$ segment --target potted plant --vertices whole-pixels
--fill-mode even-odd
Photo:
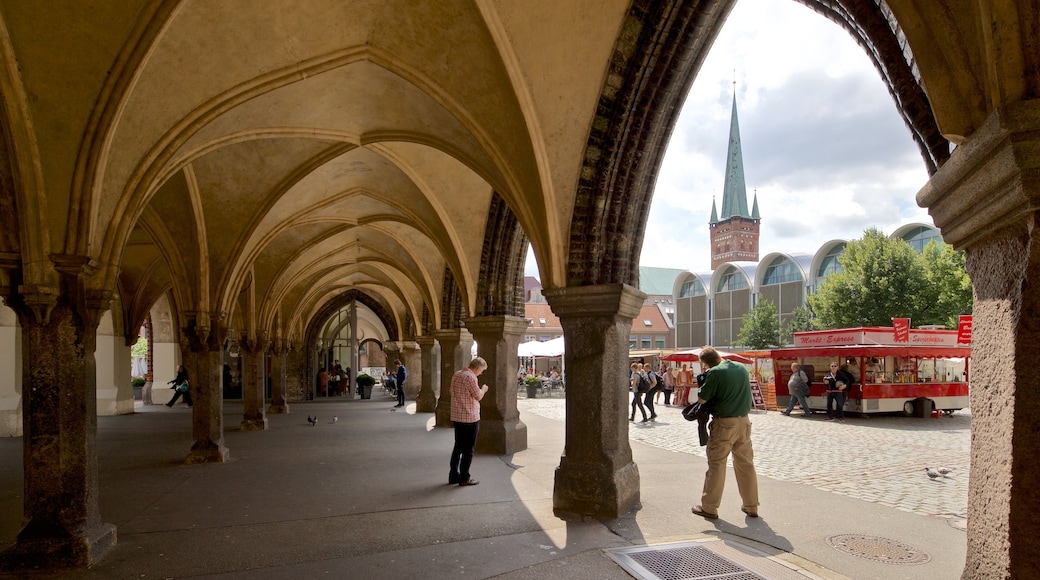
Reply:
[[[376,379],[368,374],[362,373],[357,376],[356,380],[360,393],[362,399],[370,399],[371,397],[372,387],[376,384]]]
[[[142,400],[142,390],[146,382],[145,378],[141,377],[132,377],[131,381],[133,392],[133,398],[136,400]]]
[[[527,394],[527,398],[536,398],[537,390],[540,385],[540,381],[538,377],[533,375],[525,377],[524,381],[526,386]]]

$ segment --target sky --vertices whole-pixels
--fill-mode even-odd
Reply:
[[[872,225],[887,234],[908,223],[934,224],[926,210],[918,207],[914,198],[928,178],[924,161],[883,82],[862,48],[840,27],[793,0],[740,0],[733,10],[697,76],[674,128],[655,187],[640,259],[640,265],[710,272],[709,222],[713,195],[721,208],[731,109],[735,89],[749,210],[757,193],[761,218],[760,257],[773,252],[814,253],[829,240],[858,238]],[[537,276],[533,252],[529,252],[526,274]]]

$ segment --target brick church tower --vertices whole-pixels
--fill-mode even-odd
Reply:
[[[747,261],[758,262],[759,256],[760,219],[756,193],[751,213],[748,208],[735,97],[734,93],[732,110],[725,182],[722,203],[722,212],[720,220],[714,200],[709,224],[712,256],[711,265],[712,271],[724,262]]]

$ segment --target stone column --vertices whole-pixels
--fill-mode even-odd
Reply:
[[[265,397],[265,390],[263,384],[263,349],[261,343],[254,339],[240,339],[239,343],[242,360],[243,403],[244,407],[243,419],[240,424],[240,430],[247,431],[266,430],[268,426],[268,420],[264,411]]]
[[[517,386],[516,377],[517,347],[527,327],[526,319],[512,316],[485,316],[466,319],[465,323],[478,346],[478,354],[486,360],[488,367],[480,377],[480,383],[489,385],[489,391],[481,401],[481,419],[476,448],[479,453],[510,454],[527,449],[527,426],[520,420],[517,405]]]
[[[413,400],[417,397],[421,387],[423,379],[423,371],[421,361],[421,353],[420,346],[414,341],[404,341],[400,343],[400,357],[407,370],[407,376],[405,384],[405,393],[406,401]]]
[[[419,345],[421,362],[421,379],[420,390],[416,397],[416,413],[432,413],[436,411],[437,405],[437,398],[433,385],[440,385],[440,354],[436,339],[429,335],[416,337],[415,342]]]
[[[185,357],[184,365],[188,371],[190,393],[193,399],[193,442],[191,450],[186,459],[187,464],[223,462],[227,460],[229,452],[225,446],[223,437],[222,376],[223,358],[222,345],[224,336],[218,327],[205,327],[197,325],[187,330],[195,335],[190,341],[192,351]],[[215,331],[210,337],[211,328]]]
[[[116,545],[116,527],[101,521],[98,495],[95,337],[100,316],[109,303],[103,299],[87,301],[82,279],[75,273],[62,273],[60,285],[49,287],[26,284],[18,287],[18,294],[6,301],[18,315],[22,333],[24,488],[24,526],[18,534],[15,543],[0,555],[0,567],[9,570],[37,567],[84,567],[93,564]]]
[[[271,382],[272,386],[271,401],[267,411],[268,414],[284,414],[289,412],[289,410],[285,396],[285,390],[286,350],[280,345],[276,345],[272,351],[271,362]]]
[[[472,335],[465,329],[458,328],[434,331],[433,335],[440,344],[441,349],[440,366],[440,394],[436,408],[436,419],[435,423],[437,427],[452,427],[453,424],[450,419],[450,409],[451,395],[450,390],[451,378],[455,371],[466,368],[472,359],[471,352],[473,342]]]
[[[1040,99],[1016,103],[998,110],[958,148],[918,194],[918,204],[928,207],[946,242],[966,251],[966,266],[974,287],[971,383],[972,437],[968,513],[966,579],[1033,577],[1040,565],[1040,525],[1035,515],[1040,512],[1040,464],[1034,459],[1040,444],[1040,399],[1036,393],[1040,372],[1040,268]]]
[[[565,365],[568,378],[566,393],[565,450],[556,472],[553,504],[554,512],[611,519],[619,517],[639,502],[639,472],[633,460],[628,435],[628,354],[632,320],[638,313],[646,295],[633,287],[621,284],[602,285],[549,289],[544,292],[550,307],[560,319],[566,342]]]

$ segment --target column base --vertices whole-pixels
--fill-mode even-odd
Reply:
[[[453,427],[453,423],[450,418],[450,401],[446,402],[442,399],[438,401],[435,412],[436,414],[435,427]]]
[[[589,516],[599,519],[615,519],[623,515],[639,503],[640,497],[638,468],[635,463],[629,463],[613,471],[612,465],[569,462],[565,456],[556,470],[553,499],[553,511],[558,517],[571,516]]]
[[[110,524],[101,524],[76,536],[55,538],[51,537],[24,539],[19,538],[18,542],[0,554],[0,570],[6,571],[35,570],[54,568],[84,568],[95,564],[110,550],[116,546],[117,540],[116,526]],[[31,534],[28,526],[18,535]]]
[[[185,460],[186,464],[217,463],[227,462],[229,451],[224,445],[215,443],[203,444],[196,443]]]
[[[240,431],[262,431],[268,429],[268,420],[266,416],[259,417],[248,417],[243,419],[240,424]]]
[[[491,420],[481,419],[480,427],[476,444],[476,452],[482,453],[502,455],[515,453],[528,448],[527,427],[522,421],[518,420],[505,421],[501,420]]]
[[[416,413],[431,413],[436,411],[437,407],[437,398],[431,393],[426,393],[420,392],[416,398]]]

